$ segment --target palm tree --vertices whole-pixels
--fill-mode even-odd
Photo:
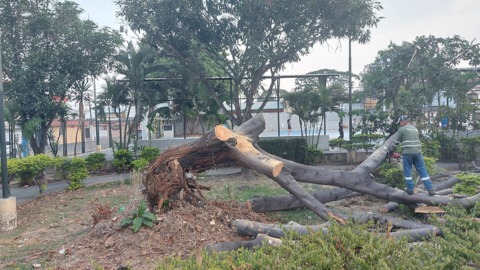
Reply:
[[[114,111],[118,118],[119,124],[120,143],[120,147],[125,147],[122,142],[122,130],[121,109],[122,105],[126,105],[131,103],[129,97],[128,89],[125,83],[119,81],[113,76],[111,77],[105,77],[105,85],[101,87],[105,90],[98,96],[101,104],[106,104],[110,116],[110,107],[112,107]],[[111,130],[110,126],[109,131],[110,142],[112,141]]]
[[[292,113],[296,114],[299,118],[300,125],[305,131],[305,135],[308,140],[308,123],[316,123],[319,115],[318,112],[319,108],[319,104],[317,90],[313,87],[300,87],[302,88],[297,88],[292,92],[285,95],[285,100],[289,102],[289,105],[292,109]],[[304,133],[301,127],[301,134],[302,138]]]
[[[147,87],[144,81],[147,75],[156,70],[157,66],[147,62],[147,60],[152,59],[152,54],[153,50],[149,47],[140,45],[137,51],[130,41],[127,46],[126,50],[120,52],[115,58],[119,64],[116,71],[120,74],[123,75],[128,82],[128,86],[131,91],[130,95],[133,99],[135,106],[135,116],[128,131],[128,134],[132,134],[133,131],[137,129],[144,117],[145,110],[143,102],[147,101],[150,108],[151,108],[155,105],[153,100],[142,98],[150,95],[147,92]],[[125,138],[127,133],[125,129]],[[128,142],[130,137],[128,135]]]
[[[77,137],[79,129],[81,130],[82,153],[85,153],[85,143],[84,124],[84,120],[85,116],[84,111],[84,102],[89,102],[89,96],[87,93],[91,85],[88,79],[83,79],[85,80],[75,82],[73,85],[73,91],[74,89],[73,95],[74,95],[72,100],[79,104],[79,122],[76,133],[74,151],[74,156],[76,156]]]

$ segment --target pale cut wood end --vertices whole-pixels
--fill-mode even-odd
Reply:
[[[222,125],[217,125],[215,128],[215,136],[219,139],[223,141],[227,141],[231,136],[232,135],[232,131],[226,127]]]
[[[284,166],[283,162],[278,162],[280,163],[275,166],[274,167],[272,173],[274,177],[278,176],[281,172],[283,168],[283,164]]]

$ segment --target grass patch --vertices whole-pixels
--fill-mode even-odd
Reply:
[[[106,189],[118,187],[125,184],[125,180],[123,181],[118,181],[101,184],[96,185],[92,185],[84,187],[83,190],[88,191],[98,189]],[[130,182],[129,186],[131,184],[131,180]]]

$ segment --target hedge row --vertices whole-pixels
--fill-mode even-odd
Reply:
[[[299,163],[304,163],[306,153],[305,148],[307,144],[305,139],[299,138],[293,139],[280,139],[266,140],[262,140],[257,143],[262,149],[271,154],[280,157]]]

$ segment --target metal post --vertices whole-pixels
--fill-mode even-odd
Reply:
[[[278,128],[278,137],[280,137],[280,116],[279,107],[280,99],[279,95],[280,85],[280,78],[278,78],[277,81],[277,112]]]
[[[234,105],[233,100],[233,84],[232,79],[228,80],[230,81],[230,95],[231,103],[230,108],[230,112],[233,116],[233,103]],[[232,121],[232,130],[235,125],[235,121]]]
[[[182,101],[183,110],[184,122],[184,139],[186,139],[186,123],[187,119],[186,115],[185,100],[185,86],[183,86],[182,90],[183,94]]]
[[[353,134],[352,129],[353,131],[352,122],[352,117],[351,113],[352,109],[352,67],[351,48],[351,38],[349,38],[349,138],[351,141],[351,137]]]
[[[98,112],[96,94],[96,89],[95,76],[93,79],[94,97],[94,102],[95,110],[94,108],[95,118],[96,136],[96,141],[97,149],[100,144],[99,135],[99,127],[98,116]]]
[[[62,134],[63,144],[63,156],[67,156],[68,154],[68,149],[67,132],[67,121],[66,119],[62,119],[61,122],[61,127],[63,130]]]
[[[2,191],[3,197],[5,199],[10,198],[9,191],[8,175],[7,158],[6,154],[5,133],[4,109],[3,85],[3,77],[1,57],[1,39],[2,35],[0,30],[0,149],[1,159],[0,157],[1,165]]]

